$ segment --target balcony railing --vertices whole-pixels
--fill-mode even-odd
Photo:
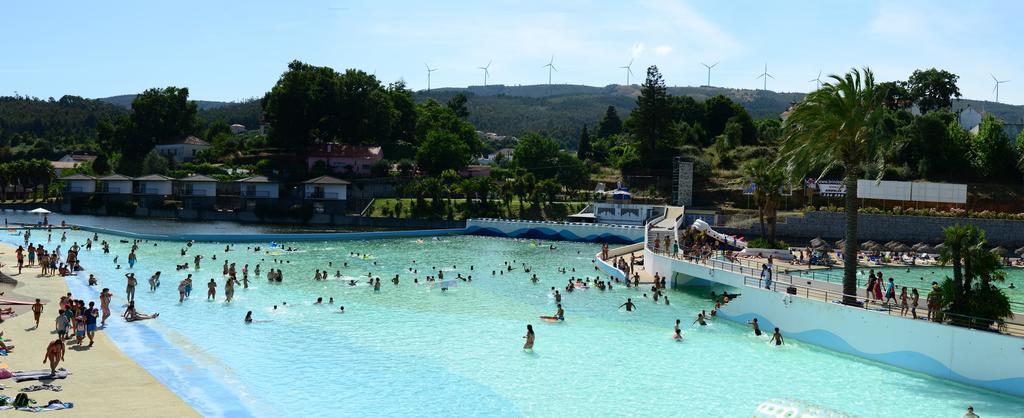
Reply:
[[[339,200],[341,194],[337,193],[314,192],[310,192],[305,194],[305,199],[318,199],[335,200]]]
[[[267,198],[271,197],[269,191],[252,191],[242,190],[240,193],[241,197],[254,198]]]

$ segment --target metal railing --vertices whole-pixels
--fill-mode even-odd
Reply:
[[[270,198],[270,191],[252,191],[242,190],[240,193],[241,197],[249,197],[266,198]]]
[[[338,200],[339,196],[339,193],[312,192],[305,194],[305,198],[310,199],[325,199]]]
[[[911,306],[907,307],[906,312],[901,304],[887,304],[855,295],[849,295],[844,293],[790,283],[781,283],[773,280],[769,289],[764,279],[744,275],[744,286],[775,291],[812,300],[820,301],[879,312],[885,312],[886,314],[903,318],[912,319]],[[996,320],[951,313],[947,311],[940,312],[943,321],[931,321],[938,324],[970,328],[985,331],[996,332],[1018,337],[1024,337],[1024,321],[1001,319]],[[917,317],[927,319],[927,305],[916,309],[922,312]],[[845,303],[847,299],[855,301],[853,304]],[[779,287],[780,283],[784,287],[780,291]]]

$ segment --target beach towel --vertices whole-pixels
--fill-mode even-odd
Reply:
[[[44,407],[36,406],[27,406],[16,408],[11,404],[14,402],[15,398],[3,395],[0,395],[0,410],[12,410],[17,409],[18,411],[33,412],[43,412],[70,409],[74,407],[73,403],[69,402],[61,402],[58,400],[51,401],[50,404]]]
[[[52,373],[48,370],[24,371],[18,371],[13,373],[13,379],[17,382],[32,380],[41,380],[62,379],[66,378],[71,374],[65,369],[59,368],[56,373]]]

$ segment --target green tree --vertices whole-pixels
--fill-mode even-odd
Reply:
[[[189,92],[187,88],[168,87],[163,89],[149,89],[138,95],[132,102],[132,111],[127,120],[122,120],[114,132],[107,132],[115,147],[122,154],[120,171],[132,174],[139,173],[139,164],[145,155],[159,143],[181,139],[185,136],[194,133],[197,129],[197,103],[188,100]]]
[[[1005,273],[1001,268],[1001,257],[987,250],[984,231],[971,224],[965,225],[958,224],[944,229],[944,244],[938,261],[944,265],[952,264],[954,277],[945,281],[941,288],[940,306],[955,315],[951,318],[954,323],[987,328],[991,325],[992,321],[1013,315],[1007,297],[991,283],[1005,280]],[[984,319],[980,321],[958,316],[962,315]]]
[[[906,87],[910,97],[918,106],[921,113],[927,113],[932,110],[947,109],[951,107],[953,98],[960,98],[961,94],[957,85],[958,75],[946,71],[933,68],[926,70],[915,70],[906,83]]]
[[[558,145],[552,138],[535,133],[528,133],[521,138],[514,149],[514,159],[515,164],[538,177],[542,179],[552,178],[556,175],[559,151]]]
[[[416,130],[420,143],[425,140],[430,133],[434,131],[445,132],[455,136],[469,149],[470,155],[479,155],[482,145],[473,125],[458,116],[454,111],[432,99],[428,99],[418,106],[418,116]]]
[[[987,113],[983,119],[977,135],[972,142],[973,158],[973,166],[980,175],[988,178],[999,179],[1017,179],[1016,163],[1018,158],[1011,140],[1005,132],[1002,121]]]
[[[463,119],[467,119],[469,117],[469,113],[467,105],[468,100],[467,96],[463,93],[458,93],[453,96],[449,99],[447,103],[447,107],[458,117]]]
[[[604,116],[599,122],[597,136],[599,138],[605,138],[622,133],[623,123],[618,114],[615,106],[608,106]]]
[[[907,109],[912,104],[914,100],[906,86],[906,82],[898,81],[877,83],[876,89],[879,89],[884,97],[884,104],[891,110]]]
[[[674,123],[671,117],[671,101],[661,74],[656,66],[650,66],[647,71],[647,77],[641,88],[641,92],[636,101],[636,106],[629,116],[627,124],[638,143],[637,149],[646,165],[655,168],[667,168],[666,161],[670,162],[673,155],[664,153],[659,154],[659,141],[673,136],[672,129]]]
[[[169,171],[170,165],[167,158],[159,154],[155,149],[147,153],[143,159],[141,165],[141,174],[157,174],[164,175]]]
[[[796,105],[784,124],[784,134],[780,152],[781,157],[791,174],[789,178],[802,178],[813,169],[822,168],[823,174],[834,167],[842,168],[845,194],[846,229],[845,233],[843,293],[845,303],[854,304],[857,287],[857,230],[859,202],[857,198],[857,182],[867,166],[874,164],[881,165],[894,148],[894,137],[882,131],[881,123],[885,110],[883,93],[876,88],[873,72],[866,67],[863,72],[854,68],[844,76],[830,75],[831,81],[824,83],[820,89],[809,94]]]
[[[421,143],[416,154],[416,160],[419,167],[430,175],[439,175],[446,170],[458,171],[467,165],[471,157],[469,147],[459,137],[452,133],[443,131],[432,131],[427,136],[426,140]]]
[[[580,135],[580,138],[577,145],[577,157],[581,160],[585,160],[591,158],[593,153],[592,150],[590,135],[588,132],[587,126],[583,125]]]
[[[754,201],[758,208],[761,231],[762,236],[770,242],[774,244],[776,227],[778,203],[781,199],[781,189],[786,186],[786,173],[782,166],[765,158],[759,158],[747,162],[742,168],[744,186],[754,185]]]

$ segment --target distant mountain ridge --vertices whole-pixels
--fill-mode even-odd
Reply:
[[[458,93],[467,93],[470,120],[479,130],[506,135],[520,136],[527,132],[541,132],[554,138],[565,148],[574,149],[583,124],[594,128],[608,106],[615,106],[623,120],[633,108],[640,93],[640,85],[608,85],[603,87],[567,84],[537,85],[496,85],[484,86],[450,87],[416,91],[413,95],[418,103],[429,98],[444,102]],[[674,86],[668,88],[670,94],[690,96],[699,101],[718,95],[723,95],[745,107],[754,119],[777,117],[794,103],[803,99],[806,93],[742,89],[702,86]],[[199,100],[200,116],[205,119],[255,126],[260,118],[259,100],[236,102],[208,101]],[[970,107],[982,112],[989,112],[1009,123],[1024,123],[1024,106],[965,99],[954,102],[954,111]],[[135,95],[123,95],[99,99],[128,109]]]

